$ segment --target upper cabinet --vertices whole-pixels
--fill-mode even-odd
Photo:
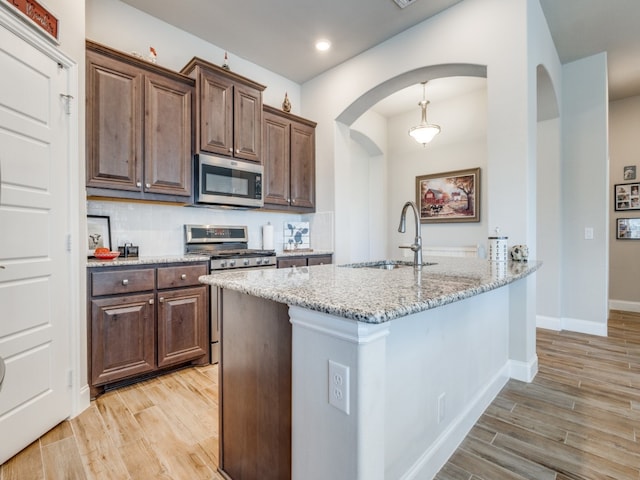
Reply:
[[[306,213],[315,211],[315,122],[284,112],[272,107],[265,105],[263,109],[264,175],[263,187],[265,208],[283,210]]]
[[[87,162],[86,182],[88,195],[137,199],[186,202],[192,193],[192,114],[194,98],[194,80],[180,74],[87,40],[86,65],[86,92],[87,97],[86,128]]]
[[[195,140],[196,150],[261,163],[262,145],[261,131],[262,117],[262,93],[265,87],[253,81],[201,59],[194,57],[181,71],[196,80],[196,117]]]

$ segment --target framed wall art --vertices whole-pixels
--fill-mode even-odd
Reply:
[[[480,168],[463,170],[420,176],[416,177],[416,203],[420,211],[420,217],[421,223],[468,222],[480,222]]]
[[[635,240],[640,240],[640,218],[618,218],[616,226],[616,239]]]
[[[616,211],[639,210],[640,208],[640,183],[630,183],[626,184],[618,184],[614,185],[614,205]]]
[[[88,235],[87,240],[88,256],[90,257],[94,256],[94,250],[99,247],[103,247],[108,248],[111,252],[111,243],[110,220],[109,216],[103,216],[87,215],[87,225]]]

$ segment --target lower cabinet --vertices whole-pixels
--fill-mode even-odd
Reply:
[[[209,290],[207,286],[199,284],[198,277],[209,272],[206,263],[191,263],[167,266],[123,267],[101,267],[89,268],[88,275],[89,306],[88,310],[89,364],[91,396],[95,397],[111,384],[127,381],[175,366],[187,364],[203,364],[208,362],[208,344]]]
[[[331,264],[332,262],[332,254],[322,254],[324,255],[290,256],[277,257],[277,268],[284,268],[308,266]]]

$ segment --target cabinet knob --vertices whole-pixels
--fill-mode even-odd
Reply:
[[[146,183],[145,186],[147,189],[151,188],[151,185],[148,183]]]
[[[160,303],[164,303],[165,300],[164,297],[160,297],[159,300]]]
[[[180,278],[182,279],[180,280],[185,280],[187,279],[187,275],[186,274],[182,274]]]
[[[122,285],[125,286],[127,286],[129,284],[129,280],[127,279],[123,279],[122,281]]]
[[[295,204],[295,199],[292,199],[291,202],[293,204]]]
[[[137,181],[136,184],[137,187],[141,187],[142,185],[143,184],[139,181]]]
[[[233,148],[229,148],[229,152],[232,153],[233,153]]]
[[[154,300],[153,299],[149,299],[149,304],[152,304],[150,305],[154,304]]]

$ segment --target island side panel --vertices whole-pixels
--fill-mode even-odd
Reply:
[[[235,480],[279,480],[291,478],[291,326],[286,305],[225,289],[219,289],[221,300],[220,423],[220,470],[227,478]]]

